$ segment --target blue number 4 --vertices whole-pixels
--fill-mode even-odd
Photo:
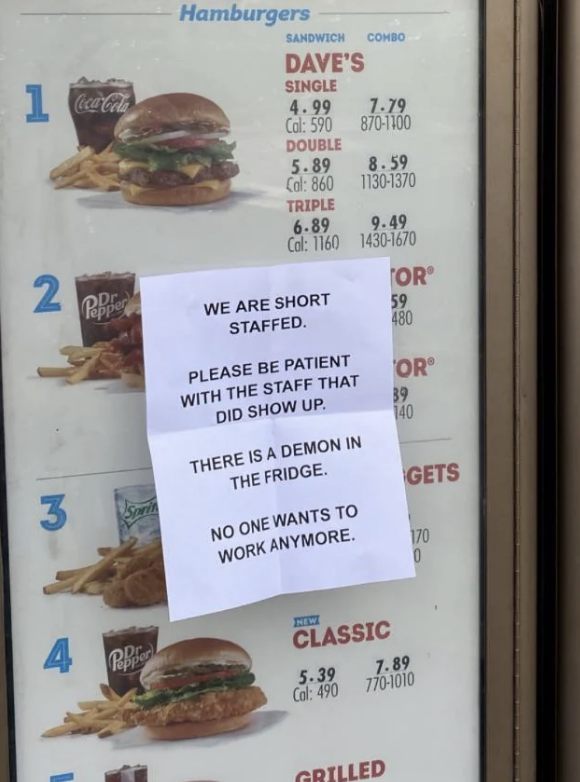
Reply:
[[[45,670],[54,669],[58,669],[62,673],[68,673],[73,662],[69,650],[69,638],[58,638],[55,642],[46,659],[43,667]]]
[[[31,94],[32,111],[26,115],[26,123],[44,123],[49,122],[49,114],[43,112],[42,95],[42,85],[38,84],[26,84],[26,93]]]
[[[60,774],[51,776],[49,782],[74,782],[74,774],[70,772],[68,773]]]
[[[49,506],[48,515],[54,517],[54,520],[44,519],[40,522],[42,528],[47,531],[57,531],[63,528],[67,521],[67,512],[61,507],[65,497],[65,494],[56,494],[54,495],[45,495],[40,497],[40,504]]]

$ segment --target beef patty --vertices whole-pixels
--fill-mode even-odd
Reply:
[[[239,167],[236,163],[228,162],[220,162],[204,168],[192,179],[184,173],[177,171],[161,170],[150,171],[144,168],[134,168],[121,178],[141,187],[153,186],[162,187],[172,187],[197,184],[210,180],[224,181],[235,177],[239,172]]]

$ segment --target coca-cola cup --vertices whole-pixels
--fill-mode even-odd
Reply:
[[[122,80],[110,79],[106,81],[92,81],[82,78],[69,86],[69,108],[76,130],[78,142],[81,147],[89,146],[99,152],[106,148],[114,139],[114,129],[117,122],[129,108],[135,104],[135,97],[133,83]]]
[[[85,275],[75,278],[83,346],[88,348],[98,342],[109,341],[118,336],[118,332],[110,326],[110,321],[122,317],[127,304],[134,294],[135,288],[135,273],[113,273],[107,272],[96,275]]]
[[[157,650],[158,636],[158,627],[151,626],[143,628],[133,627],[124,630],[107,632],[103,634],[103,640],[109,685],[120,697],[136,687],[139,692],[144,692],[140,682],[140,674],[146,663],[153,657]]]

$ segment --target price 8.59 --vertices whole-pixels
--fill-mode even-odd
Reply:
[[[394,154],[383,160],[373,155],[368,158],[367,172],[361,175],[362,190],[378,190],[391,189],[396,190],[415,187],[417,180],[416,174],[411,169],[409,158],[407,154]]]

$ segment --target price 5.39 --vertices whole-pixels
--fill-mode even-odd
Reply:
[[[336,669],[333,667],[321,667],[312,671],[306,669],[301,670],[299,675],[298,684],[303,685],[310,683],[317,683],[319,684],[330,683],[334,681],[336,674]]]

